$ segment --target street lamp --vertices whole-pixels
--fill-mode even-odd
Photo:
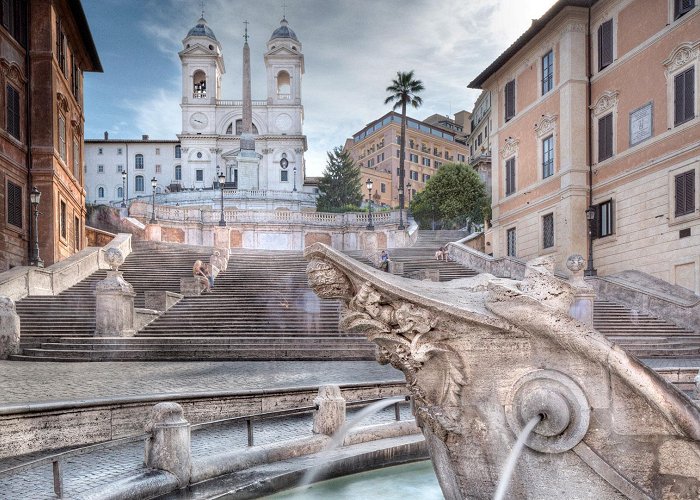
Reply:
[[[296,177],[297,169],[295,165],[293,168],[293,181],[294,183],[293,188],[293,192],[295,192],[297,191],[296,184]]]
[[[34,185],[30,194],[30,202],[33,209],[34,219],[34,228],[32,257],[31,260],[30,265],[37,267],[43,268],[44,264],[39,255],[38,228],[38,220],[39,212],[38,208],[40,203],[41,193]]]
[[[152,193],[152,216],[150,222],[151,224],[155,224],[157,221],[155,211],[155,197],[157,184],[157,180],[155,176],[151,179]]]
[[[372,193],[373,183],[371,179],[372,178],[368,178],[366,182],[366,186],[368,190],[369,195],[369,199],[368,224],[366,228],[368,230],[374,230],[373,222],[372,217]]]
[[[408,198],[407,215],[407,219],[408,219],[411,213],[411,190],[412,186],[410,182],[411,181],[407,182],[406,187],[408,194]]]
[[[219,186],[221,190],[221,212],[220,217],[219,226],[223,227],[226,226],[226,223],[224,215],[224,187],[226,176],[224,172],[220,171],[218,174],[218,178]]]
[[[595,215],[596,211],[593,206],[589,206],[585,211],[586,217],[588,224],[588,254],[587,267],[584,271],[584,276],[597,276],[597,271],[593,267],[593,230],[595,222]]]
[[[403,186],[401,183],[398,190],[399,200],[399,222],[398,229],[402,230],[406,229],[403,223],[403,211],[404,195],[404,191]],[[402,174],[400,182],[404,179]]]
[[[125,203],[126,197],[126,181],[127,175],[126,170],[122,171],[122,184],[123,182],[122,189],[122,200],[121,207],[124,208],[126,207],[126,201]]]

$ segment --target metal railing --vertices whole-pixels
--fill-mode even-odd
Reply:
[[[54,492],[57,498],[63,498],[64,491],[63,482],[63,465],[68,459],[94,452],[101,451],[148,439],[152,435],[149,433],[126,437],[77,448],[62,452],[52,454],[5,469],[0,470],[0,479],[11,476],[42,466],[52,465],[52,476]],[[194,431],[214,426],[246,421],[247,443],[249,447],[254,447],[254,421],[269,420],[284,417],[311,413],[319,408],[315,405],[282,410],[227,418],[190,425],[190,430]],[[396,421],[400,421],[400,405],[409,403],[412,412],[413,399],[409,396],[405,396],[405,401],[398,401],[393,404]],[[346,402],[346,408],[365,406],[385,398],[375,398],[371,399]]]

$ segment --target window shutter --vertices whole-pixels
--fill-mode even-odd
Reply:
[[[694,94],[694,68],[691,68],[684,73],[685,78],[684,79],[684,119],[689,120],[693,118],[695,113],[694,106],[695,97]]]
[[[687,214],[695,212],[695,170],[691,170],[685,174],[685,194],[686,212]]]
[[[684,107],[684,93],[685,81],[684,74],[681,74],[674,77],[674,124],[677,125],[684,121],[683,117]]]
[[[8,181],[7,186],[7,219],[8,223],[16,227],[21,228],[23,227],[22,206],[22,188],[20,186]]]
[[[507,121],[511,119],[515,114],[515,80],[511,80],[506,84],[505,89],[505,120]]]
[[[600,204],[593,206],[595,211],[594,214],[594,220],[590,222],[591,239],[594,239],[600,237],[600,229],[601,213],[601,209]]]
[[[612,63],[613,59],[613,32],[612,34],[613,27],[612,20],[608,20],[600,25],[598,32],[598,40],[599,70],[603,69]]]

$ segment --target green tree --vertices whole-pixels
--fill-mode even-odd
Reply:
[[[488,205],[488,196],[483,183],[476,172],[466,164],[460,163],[446,163],[429,179],[424,190],[416,194],[411,204],[412,213],[420,228],[431,229],[434,221],[436,228],[456,229],[464,227],[469,221],[473,223],[482,223],[484,219],[484,210]]]
[[[327,153],[328,157],[326,166],[319,184],[320,195],[317,200],[317,210],[321,212],[342,212],[358,208],[362,201],[361,182],[360,178],[361,174],[360,169],[349,156],[349,152],[344,150],[340,146]]]
[[[414,70],[407,72],[398,72],[396,77],[386,89],[390,94],[385,100],[385,104],[394,103],[393,110],[401,108],[400,156],[399,175],[399,204],[400,210],[404,210],[404,196],[405,174],[404,166],[405,158],[405,148],[406,126],[407,121],[406,114],[407,105],[411,104],[414,108],[418,108],[422,103],[422,98],[417,94],[424,90],[423,82],[414,79]],[[403,229],[400,224],[399,229]]]

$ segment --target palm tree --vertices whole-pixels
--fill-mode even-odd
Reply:
[[[399,229],[404,229],[402,214],[404,207],[404,189],[403,189],[405,177],[404,166],[406,126],[407,121],[406,116],[406,110],[407,104],[411,104],[414,108],[418,108],[422,104],[422,100],[418,93],[424,90],[423,82],[414,79],[414,70],[407,72],[397,72],[397,76],[385,90],[391,94],[385,99],[385,104],[394,103],[393,109],[397,110],[400,106],[402,115],[400,140],[399,193],[400,216]]]

